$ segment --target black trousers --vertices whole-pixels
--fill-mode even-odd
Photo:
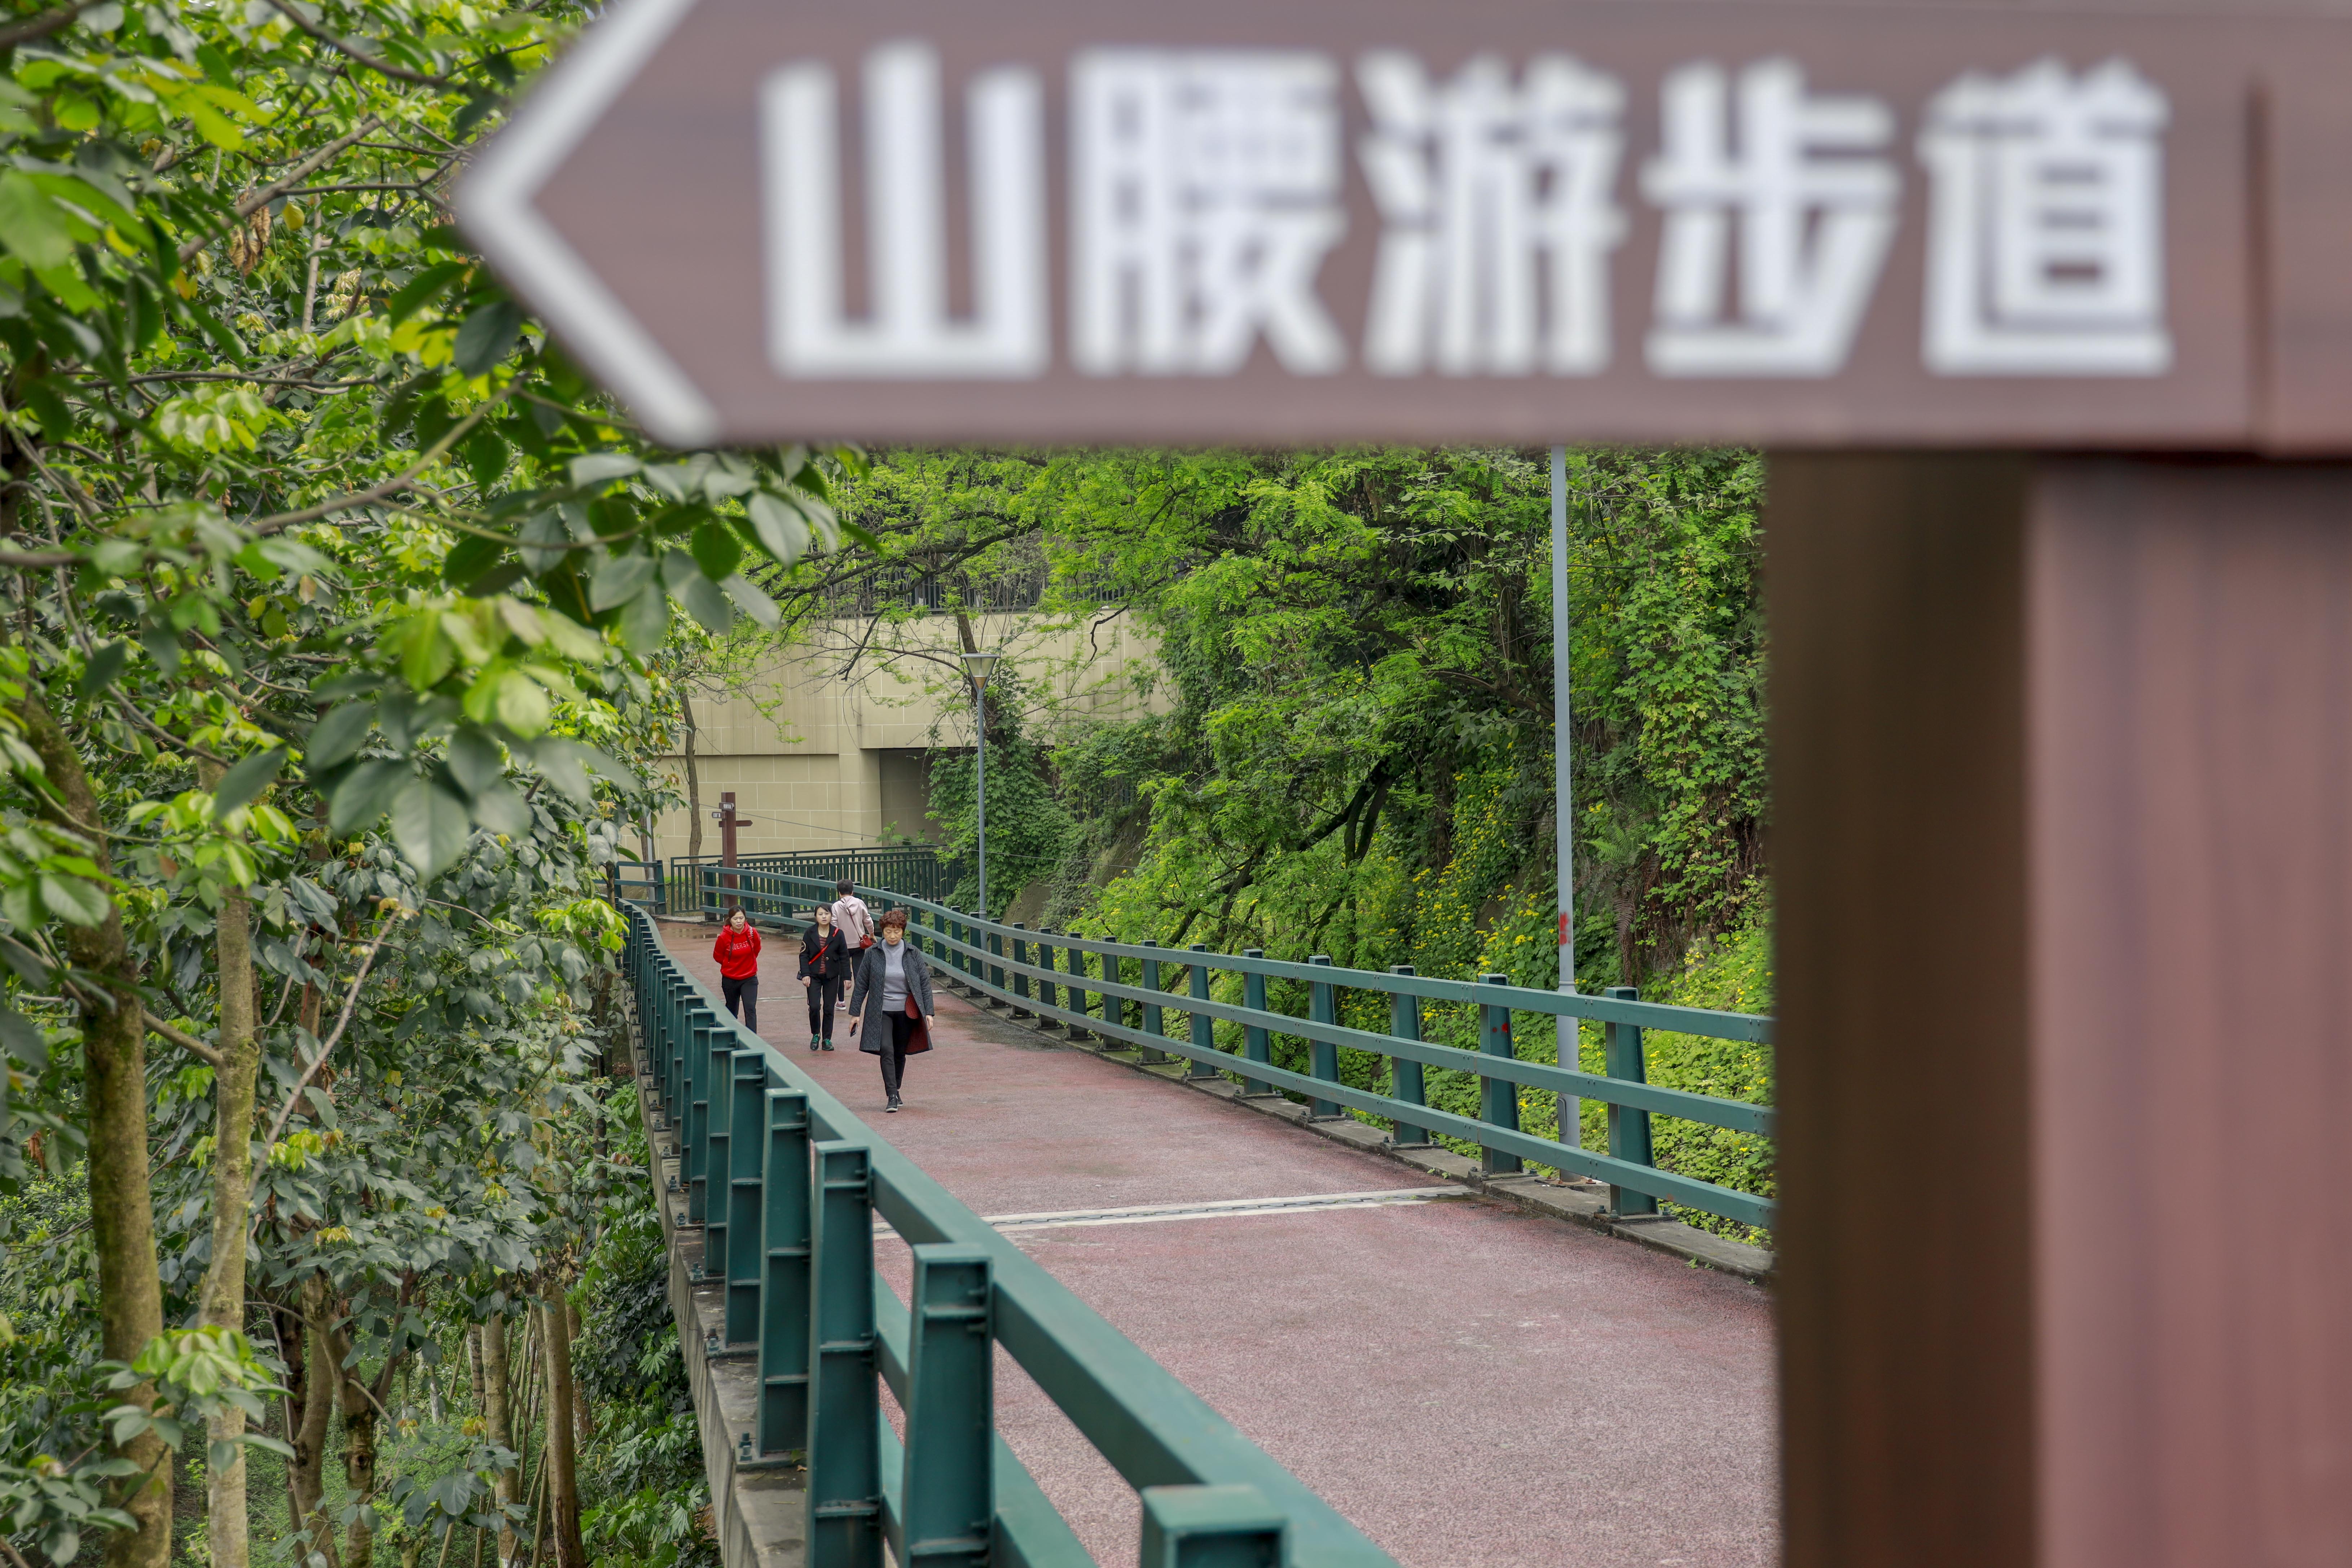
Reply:
[[[756,1015],[759,981],[757,974],[742,979],[722,977],[722,999],[730,1014],[740,1017],[744,1026],[756,1033],[758,1026]]]
[[[899,1099],[906,1068],[907,1047],[915,1022],[902,1011],[888,1016],[890,1037],[879,1052],[882,1077],[887,1098],[894,1100]]]
[[[830,1042],[834,1028],[835,1009],[840,998],[839,979],[813,975],[806,982],[806,994],[810,1030],[813,1038]]]

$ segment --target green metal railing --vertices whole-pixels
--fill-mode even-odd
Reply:
[[[960,874],[954,865],[941,861],[934,850],[921,847],[872,847],[738,855],[737,868],[809,878],[828,885],[845,879],[860,885],[897,887],[908,896],[932,900],[945,899]],[[650,866],[662,887],[657,911],[698,909],[699,891],[708,874],[722,865],[719,856],[674,857],[666,861],[627,862],[628,866]],[[733,872],[721,872],[719,884],[729,885]]]
[[[1776,1128],[1773,1108],[1647,1084],[1643,1037],[1648,1029],[1769,1044],[1771,1018],[1643,1002],[1630,987],[1591,995],[1515,986],[1498,973],[1471,983],[1415,975],[1406,965],[1387,973],[1342,969],[1319,956],[1306,963],[1266,959],[1255,949],[1237,956],[1097,940],[992,921],[887,888],[860,886],[857,890],[876,910],[907,909],[914,939],[956,979],[1018,1016],[1142,1048],[1145,1061],[1186,1058],[1191,1076],[1233,1075],[1249,1094],[1286,1090],[1307,1099],[1311,1117],[1336,1118],[1352,1109],[1391,1122],[1399,1143],[1423,1142],[1434,1131],[1478,1145],[1488,1173],[1510,1173],[1530,1161],[1609,1184],[1612,1212],[1627,1216],[1656,1214],[1660,1199],[1749,1226],[1773,1225],[1773,1200],[1657,1167],[1653,1162],[1650,1118],[1655,1114],[1769,1138]],[[740,903],[753,919],[798,928],[800,908],[831,896],[829,886],[789,874],[737,868],[724,889],[707,866],[688,908],[711,912]],[[1514,1012],[1595,1020],[1603,1027],[1605,1073],[1516,1058],[1511,1026]],[[1599,1100],[1607,1107],[1607,1153],[1521,1131],[1517,1109],[1520,1088]],[[1424,1003],[1467,1004],[1476,1010],[1478,1048],[1475,1053],[1422,1037]],[[1482,1081],[1475,1118],[1427,1105],[1424,1068],[1432,1067],[1473,1073]],[[1341,991],[1382,993],[1391,998],[1390,1031],[1377,1034],[1339,1023]],[[1392,1095],[1356,1088],[1341,1081],[1341,1049],[1390,1058]],[[1306,1018],[1268,1010],[1266,980],[1303,982],[1308,1000]],[[1275,1036],[1307,1042],[1308,1072],[1275,1066],[1269,1045]],[[1220,972],[1242,977],[1241,1004],[1212,999],[1210,979]],[[1217,1021],[1240,1026],[1239,1058],[1214,1039]],[[1192,1015],[1188,1036],[1166,1034],[1162,1014],[1171,1009]],[[1168,967],[1190,971],[1181,994],[1162,984]]]
[[[804,1462],[810,1568],[881,1568],[885,1548],[902,1568],[1080,1568],[1093,1561],[994,1428],[993,1347],[1001,1345],[1140,1496],[1143,1564],[1295,1564],[1298,1568],[1396,1568],[1392,1560],[1033,1260],[876,1134],[788,1058],[741,1027],[663,947],[647,910],[630,904],[626,963],[634,985],[657,1142],[674,1141],[687,1220],[705,1232],[698,1284],[724,1284],[724,1340],[701,1352],[754,1362],[758,1400],[754,1425],[735,1437],[738,1468]],[[911,1298],[904,1305],[875,1272],[876,1215],[912,1247]],[[880,1407],[877,1377],[905,1413],[903,1442]]]

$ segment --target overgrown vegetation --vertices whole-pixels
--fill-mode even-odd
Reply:
[[[0,1515],[28,1568],[85,1556],[160,1568],[175,1553],[238,1568],[272,1542],[322,1568],[370,1568],[381,1557],[584,1566],[583,1475],[676,1490],[653,1459],[580,1453],[571,1311],[613,1184],[630,1181],[594,1089],[612,1037],[618,931],[601,870],[627,824],[657,803],[649,764],[674,746],[683,669],[737,624],[780,625],[772,591],[835,531],[827,496],[860,462],[849,452],[662,453],[585,384],[445,225],[448,184],[518,87],[591,12],[574,0],[493,13],[454,0],[68,2],[0,23],[0,1217],[7,1329],[0,1334]],[[693,1535],[602,1516],[617,1556],[673,1562]],[[613,1429],[653,1438],[667,1421],[626,1415]]]
[[[813,577],[796,611],[803,635],[849,671],[878,658],[946,690],[941,609],[989,630],[1018,673],[990,736],[990,843],[992,903],[1004,910],[1024,881],[1046,885],[1042,924],[1297,959],[1323,952],[1343,965],[1459,976],[1495,972],[1548,989],[1557,983],[1548,470],[1541,452],[1383,449],[1291,455],[887,453],[844,499],[880,548],[833,561],[830,598]],[[1574,452],[1570,458],[1578,984],[1639,984],[1645,995],[1769,1010],[1769,903],[1764,892],[1763,631],[1759,595],[1760,461],[1753,453]],[[1654,1080],[1742,1099],[1769,1099],[1769,1052],[1658,1037],[1649,1050]],[[1768,1145],[1663,1120],[1655,1135],[1662,1164],[1751,1190],[1772,1190]],[[936,763],[933,805],[951,852],[968,854],[973,833],[968,752]],[[1159,659],[1139,668],[1093,659],[1099,632],[1127,618],[1156,638]],[[1529,1015],[1516,1028],[1521,1054],[1549,1059],[1549,1022]],[[1472,1077],[1439,1072],[1431,1091],[1451,1109],[1471,1109]],[[1125,683],[1134,717],[1097,718],[1105,679]],[[1431,1036],[1469,1047],[1475,1024],[1436,1011]],[[1521,1115],[1530,1130],[1557,1128],[1550,1095],[1529,1095]],[[1385,1005],[1365,997],[1360,1026],[1385,1029]],[[1386,1068],[1369,1056],[1346,1069],[1367,1085]],[[1598,1147],[1600,1108],[1588,1105],[1582,1142]],[[1274,1005],[1303,1013],[1304,998],[1275,986]],[[1599,1031],[1588,1028],[1580,1053],[1599,1067]],[[874,582],[919,585],[920,593],[873,593]]]

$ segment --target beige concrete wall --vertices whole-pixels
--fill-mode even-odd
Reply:
[[[750,683],[750,697],[696,697],[697,766],[703,811],[703,854],[719,853],[716,812],[723,791],[736,793],[740,853],[863,847],[877,843],[884,833],[934,837],[935,830],[919,813],[926,795],[919,753],[934,742],[968,749],[973,734],[970,700],[950,687],[954,667],[900,653],[889,662],[865,661],[856,679],[845,681],[824,673],[840,661],[828,650],[783,656]],[[982,647],[1004,647],[1025,678],[1053,690],[1053,710],[1065,716],[1127,717],[1166,706],[1164,696],[1140,700],[1127,682],[1106,679],[1132,661],[1154,659],[1154,645],[1120,617],[1091,629],[1045,636],[1024,629],[1025,617],[980,617],[973,629]],[[688,853],[688,817],[683,807],[663,814],[656,823],[655,853],[663,858]],[[951,658],[955,646],[953,622],[943,616],[917,625],[918,647]],[[661,763],[682,795],[685,785],[682,757]]]

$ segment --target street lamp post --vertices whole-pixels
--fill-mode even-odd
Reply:
[[[985,841],[985,687],[992,668],[1001,656],[993,652],[966,651],[961,657],[975,700],[976,823],[976,853],[980,914],[982,920],[990,919]]]

